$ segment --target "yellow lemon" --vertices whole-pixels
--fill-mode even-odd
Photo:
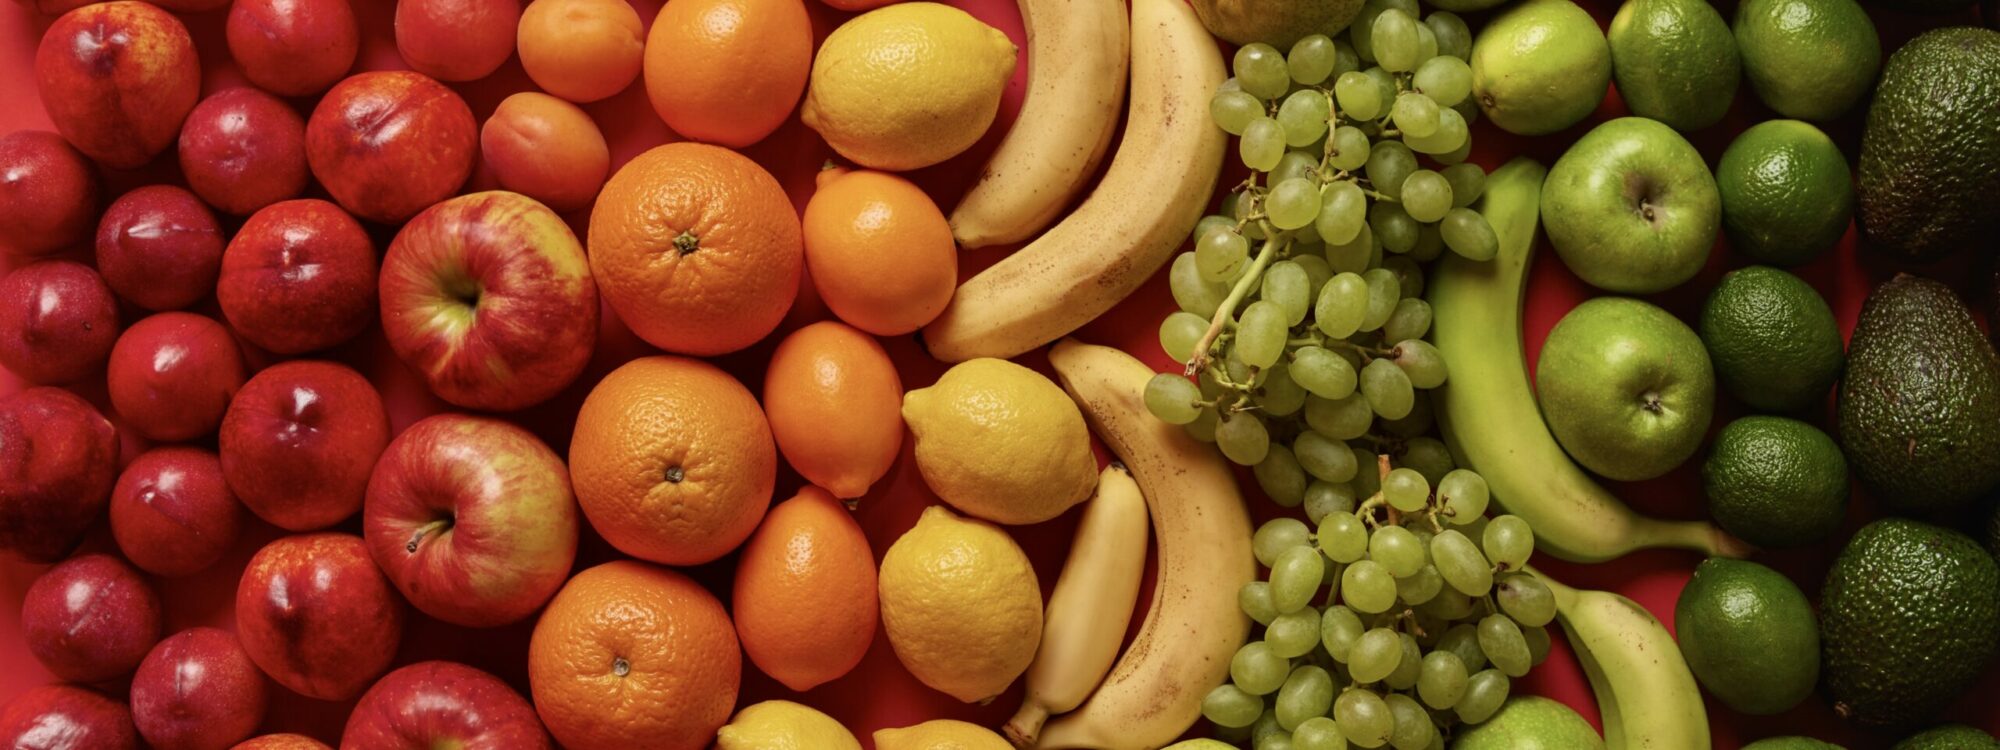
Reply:
[[[931,2],[906,2],[874,10],[847,21],[826,38],[814,61],[800,117],[842,156],[866,167],[893,171],[910,170],[942,162],[975,144],[993,122],[1003,90],[1014,72],[1017,50],[1005,34],[958,9]]]
[[[851,733],[835,719],[815,709],[793,702],[781,700],[769,700],[743,708],[717,734],[716,745],[719,750],[861,750],[861,746]]]
[[[984,358],[961,363],[948,370],[933,386],[905,393],[902,413],[915,438],[915,457],[922,476],[933,492],[960,511],[985,520],[1006,524],[1032,524],[1050,519],[1089,497],[1096,484],[1097,466],[1090,447],[1089,430],[1078,407],[1058,386],[1037,372],[1005,360]]]
[[[986,728],[962,721],[939,719],[907,727],[882,729],[873,734],[876,750],[1013,750],[1012,746],[1001,736]]]
[[[886,551],[880,566],[878,588],[882,622],[896,654],[906,669],[926,685],[966,702],[985,702],[1003,691],[1031,664],[1042,632],[1042,602],[1038,581],[1024,552],[1006,533],[991,524],[958,516],[942,506],[932,506]]]

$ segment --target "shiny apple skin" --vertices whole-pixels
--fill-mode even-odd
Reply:
[[[224,750],[252,735],[265,714],[268,688],[264,677],[231,633],[213,627],[197,627],[175,633],[160,641],[139,665],[131,683],[130,706],[138,732],[154,750]]]
[[[359,49],[358,25],[348,0],[234,0],[225,25],[225,43],[245,78],[256,87],[280,96],[301,97],[321,93],[345,76],[353,66]]]
[[[445,413],[420,420],[395,438],[377,463],[368,489],[363,530],[376,563],[414,606],[436,619],[469,627],[492,627],[518,621],[540,609],[567,578],[577,550],[576,508],[565,465],[557,455],[530,432],[497,419]]]
[[[148,439],[161,442],[185,441],[215,432],[233,395],[245,380],[245,366],[237,344],[221,324],[204,316],[181,312],[164,312],[140,320],[128,328],[113,347],[106,376],[111,403],[124,424]]]
[[[267,734],[247,740],[234,746],[229,750],[332,750],[332,747],[306,736],[295,734]]]
[[[231,240],[224,255],[216,295],[225,317],[244,340],[274,353],[289,355],[329,348],[352,339],[373,322],[376,309],[377,265],[374,247],[364,228],[336,205],[316,198],[275,203],[253,214]]]
[[[315,533],[284,537],[269,543],[252,557],[239,583],[235,604],[237,632],[245,651],[263,672],[288,689],[311,698],[339,701],[353,698],[388,668],[400,640],[404,614],[401,600],[371,560],[361,537],[339,533]]]
[[[0,137],[0,253],[21,256],[44,256],[86,242],[95,225],[101,194],[100,182],[92,164],[60,135],[46,131],[21,130]]]
[[[443,81],[461,82],[481,79],[493,73],[513,55],[522,4],[516,0],[400,0],[396,5],[394,28],[399,55],[415,70]]]
[[[280,363],[257,373],[237,394],[225,416],[218,437],[221,468],[230,489],[247,508],[267,522],[292,532],[325,528],[346,519],[362,507],[372,468],[388,443],[390,425],[379,394],[363,375],[344,365],[325,361],[298,360]]]
[[[552,745],[532,706],[522,696],[492,674],[450,661],[426,661],[399,668],[380,679],[357,703],[343,732],[341,750],[427,750],[444,746],[460,750],[547,750]]]
[[[194,44],[182,22],[154,5],[134,0],[116,0],[73,9],[60,17],[46,30],[35,56],[35,73],[41,100],[57,130],[82,153],[107,166],[119,169],[139,168],[174,144],[182,123],[198,98],[201,74]]]
[[[91,689],[59,684],[35,687],[21,693],[0,710],[0,747],[19,750],[139,750],[140,744],[128,706]]]
[[[23,598],[21,625],[30,652],[59,679],[83,683],[103,682],[130,674],[161,637],[162,618],[159,597],[135,569],[116,558],[102,553],[74,557],[47,570],[32,583]]]
[[[248,215],[265,206],[299,196],[307,185],[309,174],[305,156],[304,119],[288,103],[254,88],[240,87],[217,92],[199,102],[183,124],[178,143],[179,161],[190,188],[212,207],[232,215]]]
[[[206,298],[214,290],[224,249],[224,237],[211,210],[194,194],[178,186],[156,185],[138,188],[118,198],[107,209],[98,226],[95,244],[96,262],[108,285],[120,296],[142,308],[155,311],[184,309]]]
[[[108,285],[97,272],[79,263],[62,260],[46,260],[19,267],[0,279],[0,365],[33,384],[58,384],[79,381],[102,372],[119,332],[118,306]]]
[[[234,544],[242,524],[243,509],[228,489],[216,453],[192,446],[160,446],[139,455],[124,470],[114,488],[110,505],[110,524],[114,540],[125,557],[142,570],[155,575],[173,577],[190,575],[206,569],[222,558]]]
[[[312,173],[343,208],[363,219],[386,224],[400,223],[457,192],[470,175],[477,155],[477,128],[469,107],[455,92],[427,76],[411,71],[375,71],[354,75],[335,85],[317,105],[307,123],[307,154]]]
[[[89,403],[65,390],[50,387],[33,387],[0,399],[0,550],[9,550],[30,563],[58,562],[79,544],[88,529],[104,511],[118,472],[119,438],[111,423]]]

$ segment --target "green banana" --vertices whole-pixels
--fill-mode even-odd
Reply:
[[[1559,446],[1545,424],[1529,382],[1522,339],[1522,307],[1536,239],[1541,184],[1548,170],[1540,164],[1522,156],[1488,175],[1480,209],[1498,236],[1498,253],[1491,261],[1472,261],[1449,252],[1438,263],[1428,288],[1433,314],[1432,340],[1453,373],[1471,373],[1476,362],[1486,371],[1482,377],[1454,377],[1432,393],[1437,422],[1457,464],[1479,471],[1489,483],[1494,501],[1531,524],[1540,549],[1564,560],[1598,563],[1646,547],[1680,547],[1712,555],[1742,557],[1750,548],[1707,522],[1653,520],[1636,514],[1579,468]]]
[[[1572,589],[1535,572],[1554,594],[1560,620],[1593,688],[1602,719],[1606,750],[1708,750],[1711,741],[1705,709],[1699,689],[1672,635],[1650,612],[1628,598],[1609,592]]]

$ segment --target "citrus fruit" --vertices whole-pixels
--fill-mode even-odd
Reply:
[[[1880,40],[1867,13],[1853,0],[1745,0],[1738,5],[1733,28],[1745,75],[1761,101],[1783,117],[1822,121],[1836,118],[1858,102],[1874,83],[1881,60]]]
[[[1191,4],[1204,26],[1217,36],[1239,46],[1261,41],[1285,51],[1300,39],[1316,33],[1334,35],[1347,28],[1364,4],[1359,0],[1329,0],[1318,2],[1296,2],[1274,3],[1251,0],[1195,0]]]
[[[915,459],[926,483],[942,500],[975,517],[1003,524],[1032,524],[1050,519],[1089,497],[1096,484],[1097,468],[1084,418],[1073,401],[1044,375],[1004,359],[978,358],[953,366],[933,386],[905,393],[902,414],[915,439]]]
[[[813,55],[813,31],[802,0],[676,0],[662,6],[645,42],[644,72],[647,94],[654,108],[671,129],[690,139],[739,148],[758,142],[778,128],[790,116],[805,86]]]
[[[626,0],[534,0],[523,9],[517,33],[517,49],[522,67],[538,87],[552,95],[578,103],[597,101],[621,92],[640,74],[645,35],[642,19]]]
[[[611,372],[589,393],[579,410],[568,456],[577,501],[594,529],[616,548],[632,556],[669,565],[691,565],[711,561],[731,551],[753,532],[766,509],[775,483],[776,457],[768,424],[753,395],[728,374],[702,361],[668,356],[636,358]]]
[[[1731,422],[1718,433],[1701,472],[1711,514],[1726,531],[1752,544],[1772,548],[1796,547],[1824,540],[1837,530],[1844,519],[1849,492],[1847,464],[1839,448],[1829,436],[1806,422],[1775,416],[1747,416]]]
[[[772,510],[740,554],[732,590],[732,608],[742,646],[760,670],[799,693],[846,674],[862,659],[873,639],[878,618],[876,569],[873,554],[863,531],[844,506],[821,488],[808,486]]]
[[[1792,411],[1822,403],[1844,366],[1843,339],[1828,304],[1809,284],[1787,272],[1765,266],[1752,266],[1727,273],[1710,293],[1698,323],[1700,335],[1714,365],[1717,379],[1725,390],[1754,408],[1773,411]]]
[[[938,316],[950,302],[957,282],[957,250],[947,219],[923,190],[899,176],[868,170],[851,171],[832,166],[819,172],[817,190],[805,208],[802,221],[806,263],[817,291],[834,314],[849,324],[876,335],[891,336],[913,332]]]
[[[958,516],[940,505],[925,509],[917,524],[894,543],[882,558],[879,582],[881,617],[891,644],[904,667],[926,685],[966,702],[986,701],[1002,692],[1029,666],[1039,643],[1042,626],[1042,601],[1037,578],[1024,552],[1006,533],[991,524]]]
[[[1813,692],[1820,670],[1820,634],[1811,605],[1799,588],[1783,575],[1758,563],[1717,557],[1701,562],[1682,591],[1675,606],[1675,631],[1691,672],[1712,695],[1739,712],[1752,715],[1771,715],[1790,709]]]
[[[554,596],[534,628],[528,648],[528,675],[533,702],[544,724],[562,745],[573,750],[649,748],[656,750],[694,750],[705,747],[731,714],[740,682],[741,661],[731,620],[713,595],[682,574],[636,561],[618,560],[579,572]]]
[[[985,133],[995,117],[1002,93],[1015,68],[1017,50],[1005,34],[958,9],[931,2],[905,2],[874,10],[847,21],[826,38],[814,60],[801,118],[845,158],[871,168],[900,171],[937,164],[969,148]]]
[[[861,746],[851,733],[835,719],[817,710],[791,701],[768,700],[741,709],[716,735],[717,750],[860,750]]]
[[[591,215],[588,239],[590,264],[602,294],[627,326],[648,343],[670,352],[708,356],[742,349],[771,333],[784,316],[797,294],[803,253],[797,214],[780,184],[758,164],[728,149],[696,143],[674,143],[652,148],[621,167],[603,187]]]
[[[1588,117],[1598,107],[1607,90],[1613,69],[1609,45],[1590,13],[1568,0],[1527,0],[1497,13],[1475,38],[1469,61],[1473,76],[1473,92],[1485,116],[1503,130],[1520,135],[1546,135],[1569,127]]]
[[[1807,263],[1837,243],[1849,226],[1855,196],[1847,162],[1833,141],[1815,126],[1798,120],[1771,120],[1750,127],[1737,136],[1719,160],[1715,174],[1722,210],[1722,223],[1732,245],[1757,261],[1785,266]]]
[[[772,354],[764,382],[764,403],[774,438],[785,459],[802,477],[843,499],[859,498],[888,471],[898,455],[904,430],[899,410],[903,389],[892,361],[881,345],[869,335],[836,321],[823,321],[800,328],[783,340]]]
[[[1655,119],[1683,132],[1706,128],[1721,120],[1733,103],[1742,65],[1727,21],[1705,0],[1633,0],[1622,5],[1610,24],[1607,36],[1618,91],[1634,115]]]
[[[940,719],[900,728],[888,728],[877,730],[873,736],[877,750],[1012,750],[1012,746],[1003,737],[984,727],[963,721]]]

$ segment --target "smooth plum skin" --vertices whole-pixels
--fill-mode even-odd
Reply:
[[[117,305],[110,288],[95,270],[78,263],[53,259],[21,266],[0,279],[0,364],[32,384],[58,384],[79,381],[102,371],[119,333]]]
[[[469,107],[456,93],[427,76],[409,71],[380,71],[357,74],[340,82],[318,103],[307,123],[307,153],[312,173],[343,208],[363,219],[388,224],[400,223],[457,192],[471,174],[477,151],[477,127]]]
[[[320,93],[344,77],[353,66],[359,49],[358,26],[348,0],[237,0],[232,4],[225,26],[226,45],[247,80],[259,88],[281,96],[300,97]]]
[[[107,284],[123,298],[147,310],[159,311],[184,309],[207,297],[214,288],[224,249],[223,235],[212,212],[195,194],[174,185],[157,185],[138,188],[118,198],[107,209],[98,227],[95,244],[97,264]]]
[[[55,132],[23,130],[0,136],[0,253],[21,256],[43,256],[86,242],[95,224],[101,189],[97,173],[85,157]]]
[[[111,403],[123,422],[146,438],[161,442],[185,441],[215,432],[236,390],[245,382],[245,365],[236,342],[221,324],[204,316],[181,312],[163,312],[141,320],[128,327],[113,347],[106,379]]]
[[[401,637],[403,619],[402,602],[371,560],[362,538],[350,534],[316,533],[278,538],[256,553],[247,566],[237,589],[235,609],[238,635],[247,654],[264,672],[285,687],[306,696],[326,700],[346,700],[358,694],[389,667]]]
[[[31,563],[52,563],[62,559],[79,544],[85,533],[104,511],[118,472],[119,438],[111,423],[90,404],[66,390],[50,387],[34,387],[0,399],[0,550],[10,550]]]
[[[24,638],[31,653],[59,679],[92,684],[130,674],[161,637],[161,606],[158,596],[137,571],[116,558],[101,553],[74,557],[47,570],[31,584],[23,599],[21,621]]]
[[[36,54],[35,69],[40,98],[57,130],[80,151],[108,167],[122,169],[138,168],[174,144],[182,123],[198,98],[201,74],[195,48],[186,28],[168,12],[138,0],[116,0],[74,9],[56,20],[44,34]]]
[[[450,661],[425,661],[400,668],[384,676],[359,699],[343,731],[342,747],[372,750],[420,750],[445,746],[466,750],[547,750],[552,745],[534,709],[522,696],[492,674]]]
[[[267,696],[266,680],[231,633],[211,627],[197,627],[175,633],[158,643],[138,667],[131,684],[130,698],[133,720],[139,733],[156,750],[223,750],[251,736],[266,714]]]
[[[374,320],[376,304],[376,254],[363,226],[334,204],[313,198],[276,203],[253,214],[230,242],[224,255],[216,295],[223,313],[233,329],[248,342],[278,354],[297,354],[332,347],[354,338]]]
[[[179,139],[179,161],[189,185],[204,201],[231,215],[248,215],[268,205],[299,196],[306,187],[309,175],[305,157],[304,120],[290,105],[255,88],[236,88],[218,92],[199,102],[183,125]]]
[[[379,393],[362,375],[342,364],[320,361],[290,361],[263,370],[244,385],[230,405],[218,436],[222,472],[230,488],[246,507],[267,522],[290,531],[312,530],[336,524],[361,508],[370,473],[389,440],[389,422]]]
[[[519,92],[503,100],[481,130],[481,153],[503,188],[526,195],[561,213],[589,207],[606,181],[610,165],[609,147],[594,121],[581,108],[550,95],[534,92]]]
[[[219,461],[213,452],[190,446],[159,446],[140,455],[125,468],[113,490],[110,506],[111,532],[121,552],[137,567],[155,575],[174,577],[198,573],[217,562],[233,546],[241,526],[242,508],[227,488]]]
[[[440,80],[459,82],[481,79],[493,73],[514,53],[516,32],[522,5],[516,0],[401,0],[396,5],[395,36],[399,53],[412,69]]]
[[[138,750],[139,742],[128,707],[93,690],[69,685],[45,685],[22,692],[0,710],[0,747],[25,749],[100,750]]]

